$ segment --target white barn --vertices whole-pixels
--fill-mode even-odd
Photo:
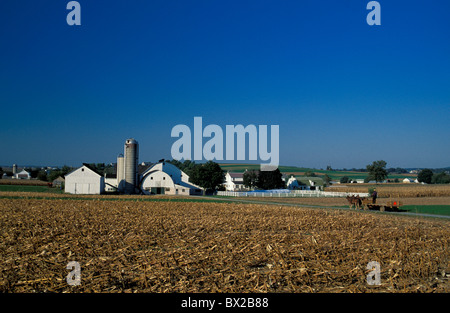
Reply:
[[[29,172],[24,169],[21,172],[13,174],[13,178],[18,179],[31,179],[31,176]]]
[[[93,169],[87,164],[83,163],[83,166],[65,175],[65,192],[72,194],[100,194],[104,192],[105,188],[105,184],[104,177],[99,173]]]
[[[164,161],[152,165],[143,172],[140,185],[141,191],[145,194],[159,194],[182,195],[202,195],[202,188],[189,182],[189,176],[173,164]]]

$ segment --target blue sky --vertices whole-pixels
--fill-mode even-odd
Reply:
[[[392,167],[450,167],[450,34],[450,1],[409,1],[381,0],[381,26],[370,26],[366,24],[367,0],[329,1],[216,1],[212,0],[154,1],[81,1],[81,26],[67,26],[67,0],[28,1],[1,1],[0,8],[0,100],[2,121],[0,128],[0,165],[25,164],[79,165],[83,162],[114,162],[126,139],[134,136],[140,144],[140,161],[154,161],[171,158],[170,149],[176,139],[169,135],[176,124],[193,125],[194,116],[203,116],[203,125],[218,124],[224,129],[227,124],[280,125],[280,164],[324,168],[329,165],[335,168],[363,167],[375,160],[383,159]]]

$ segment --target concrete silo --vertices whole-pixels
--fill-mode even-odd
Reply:
[[[138,181],[138,150],[139,146],[137,141],[132,138],[126,140],[124,148],[124,180],[125,178],[124,192],[128,194],[132,194],[136,192]]]
[[[119,154],[119,155],[117,158],[117,182],[118,190],[121,192],[123,192],[124,186],[124,158],[123,154]]]

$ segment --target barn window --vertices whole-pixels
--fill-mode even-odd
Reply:
[[[84,171],[84,168],[80,169],[83,171]]]
[[[153,180],[153,177],[150,177],[151,180]]]
[[[165,177],[163,177],[163,180],[165,180]]]

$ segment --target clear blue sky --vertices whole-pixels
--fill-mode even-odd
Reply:
[[[0,100],[1,112],[0,135],[0,164],[79,165],[83,162],[114,162],[126,139],[134,136],[140,143],[140,161],[154,161],[170,157],[170,148],[176,139],[170,137],[171,128],[178,124],[193,126],[193,116],[202,116],[204,125],[251,124],[280,125],[280,164],[324,168],[329,165],[335,168],[363,167],[375,160],[383,159],[392,167],[450,167],[450,1],[409,1],[381,0],[381,26],[369,26],[366,22],[368,0],[325,1],[203,0],[93,1],[81,0],[81,26],[67,26],[66,0],[26,1],[0,2]]]

